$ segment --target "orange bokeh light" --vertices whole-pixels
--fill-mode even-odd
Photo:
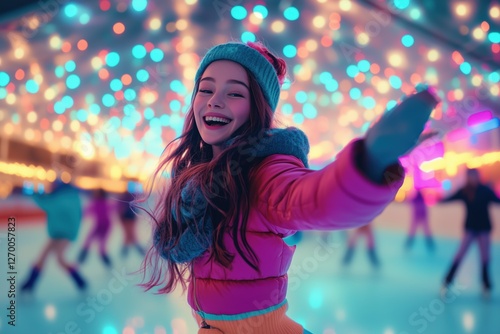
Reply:
[[[25,77],[25,73],[24,70],[20,69],[18,69],[15,73],[15,77],[17,80],[21,80]]]
[[[454,51],[452,54],[452,58],[455,63],[459,65],[463,63],[464,62],[464,58],[463,57],[458,51]]]
[[[82,39],[80,40],[79,40],[77,44],[77,48],[81,51],[82,51],[86,50],[88,46],[88,42],[86,40]]]
[[[370,66],[370,69],[371,73],[376,74],[378,74],[380,71],[380,66],[378,64],[374,63],[373,62]]]
[[[130,85],[132,81],[132,77],[128,74],[124,74],[121,78],[121,80],[124,86],[125,85]]]
[[[324,47],[330,47],[333,43],[332,39],[328,36],[323,36],[321,39],[321,45]]]
[[[119,22],[118,22],[113,25],[113,32],[118,35],[123,33],[125,31],[125,27],[123,23]]]
[[[70,52],[71,50],[71,44],[69,42],[65,41],[62,45],[61,50],[66,53]]]
[[[365,74],[363,73],[359,73],[354,77],[354,81],[358,82],[356,83],[361,83],[365,81]]]
[[[98,75],[101,80],[105,80],[109,78],[109,73],[107,69],[103,68],[99,70]]]

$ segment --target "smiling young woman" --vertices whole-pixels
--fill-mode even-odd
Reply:
[[[175,142],[179,143],[161,162],[155,174],[158,178],[171,165],[171,184],[161,193],[155,210],[150,214],[154,222],[153,245],[144,262],[144,270],[152,277],[143,285],[148,289],[161,285],[159,292],[170,293],[179,282],[185,289],[189,283],[188,300],[200,329],[198,333],[296,334],[310,333],[286,315],[288,273],[295,249],[287,245],[284,238],[302,230],[329,230],[355,228],[368,224],[392,201],[403,181],[404,173],[397,159],[414,146],[438,100],[428,91],[424,90],[407,98],[371,128],[365,138],[352,141],[339,154],[336,160],[320,171],[309,170],[307,156],[309,148],[307,137],[297,128],[277,129],[272,124],[286,70],[285,61],[270,53],[261,43],[225,43],[210,49],[204,57],[196,74],[192,104],[187,114],[183,134]]]

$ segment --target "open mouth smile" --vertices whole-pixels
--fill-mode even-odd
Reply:
[[[232,120],[227,118],[212,116],[204,116],[203,119],[208,128],[216,128],[224,126],[232,122]]]

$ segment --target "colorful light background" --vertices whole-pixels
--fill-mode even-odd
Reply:
[[[201,56],[213,45],[230,40],[262,41],[288,62],[290,78],[284,85],[277,113],[281,126],[298,126],[308,134],[311,145],[310,157],[312,168],[322,168],[352,139],[363,135],[372,123],[403,96],[412,93],[417,83],[426,82],[436,87],[442,102],[435,111],[428,128],[440,130],[442,134],[402,160],[408,171],[407,181],[396,199],[401,200],[415,187],[450,190],[455,176],[466,166],[483,168],[489,181],[499,182],[500,140],[499,130],[500,56],[499,4],[492,2],[487,6],[485,17],[474,15],[479,10],[468,2],[449,1],[449,24],[457,29],[464,43],[444,43],[434,25],[434,34],[430,33],[431,22],[422,1],[397,0],[383,1],[206,1],[194,0],[172,1],[100,1],[40,2],[19,15],[3,17],[0,40],[0,131],[3,142],[0,154],[0,172],[10,176],[11,182],[2,186],[2,195],[6,196],[19,179],[30,180],[35,186],[54,180],[56,172],[53,165],[13,161],[9,157],[7,141],[18,141],[49,150],[53,155],[71,155],[76,168],[75,177],[78,185],[84,188],[103,186],[111,190],[120,190],[129,179],[144,181],[151,175],[165,146],[180,134],[191,97],[194,75]]]
[[[480,167],[484,180],[494,185],[500,194],[500,5],[497,1],[421,0],[281,0],[273,1],[251,0],[89,0],[85,1],[39,0],[17,12],[0,13],[0,199],[6,198],[16,187],[23,187],[26,192],[42,192],[65,166],[75,166],[74,174],[62,173],[63,178],[85,189],[101,187],[114,192],[123,191],[131,179],[144,183],[151,175],[165,146],[180,134],[191,97],[194,76],[201,56],[212,46],[229,40],[262,41],[287,62],[290,78],[284,86],[276,114],[280,126],[296,126],[305,131],[311,144],[310,159],[312,168],[323,168],[352,139],[362,136],[374,121],[423,81],[435,86],[442,102],[434,112],[427,128],[441,131],[438,135],[401,160],[408,174],[396,200],[403,201],[418,188],[425,188],[426,201],[430,202],[461,185],[464,167]],[[303,303],[294,303],[298,322],[323,328],[323,333],[337,333],[332,329],[361,332],[361,324],[351,322],[355,317],[354,309],[368,308],[362,322],[369,323],[369,333],[383,333],[375,330],[389,313],[398,327],[384,326],[384,334],[403,333],[395,328],[408,329],[410,313],[436,300],[430,288],[422,293],[424,273],[431,277],[446,256],[438,256],[420,263],[402,258],[392,269],[405,283],[390,280],[381,288],[379,276],[372,285],[361,286],[354,276],[341,276],[342,285],[330,284],[337,277],[331,271],[317,272],[302,283],[301,292],[307,297]],[[24,304],[18,322],[36,333],[48,328],[53,332],[70,331],[73,320],[85,330],[81,333],[130,334],[147,332],[141,329],[149,325],[153,334],[187,333],[192,321],[189,307],[179,306],[176,299],[134,293],[131,287],[116,295],[113,304],[89,324],[73,313],[79,304],[66,303],[65,298],[73,298],[64,277],[53,281],[49,275],[38,302]],[[448,305],[445,315],[429,326],[442,322],[447,331],[462,327],[468,332],[494,322],[495,304],[479,304],[468,299],[475,292],[473,284],[456,303]],[[29,227],[19,234],[19,258],[26,269],[43,237],[40,229]],[[391,237],[380,244],[387,254],[397,254],[395,237]],[[1,207],[13,210],[25,222],[32,219],[12,205],[17,198]],[[312,250],[296,260],[299,265],[310,263]],[[335,308],[326,308],[331,290],[335,288]],[[87,275],[98,285],[100,277],[91,266]],[[442,240],[441,249],[452,249],[452,240]],[[385,289],[387,295],[378,301],[372,295]],[[320,270],[331,270],[328,263],[321,263]],[[95,296],[104,296],[105,289],[98,289]],[[5,318],[0,323],[3,332],[7,327]],[[446,225],[443,229],[452,230],[458,226]],[[322,285],[314,279],[326,277]],[[61,300],[52,301],[52,293]],[[404,217],[396,214],[399,223]]]

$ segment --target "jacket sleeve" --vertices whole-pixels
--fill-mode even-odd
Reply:
[[[383,211],[388,204],[392,202],[404,179],[404,170],[399,164],[395,164],[386,170],[384,184],[376,184],[369,180],[359,169],[356,163],[363,152],[364,146],[362,140],[355,140],[346,146],[338,155],[336,160],[322,169],[317,171],[306,168],[298,158],[286,155],[273,155],[264,159],[252,177],[254,194],[252,198],[257,204],[258,209],[270,223],[282,228],[292,230],[329,230],[350,228],[364,225],[370,222]]]

